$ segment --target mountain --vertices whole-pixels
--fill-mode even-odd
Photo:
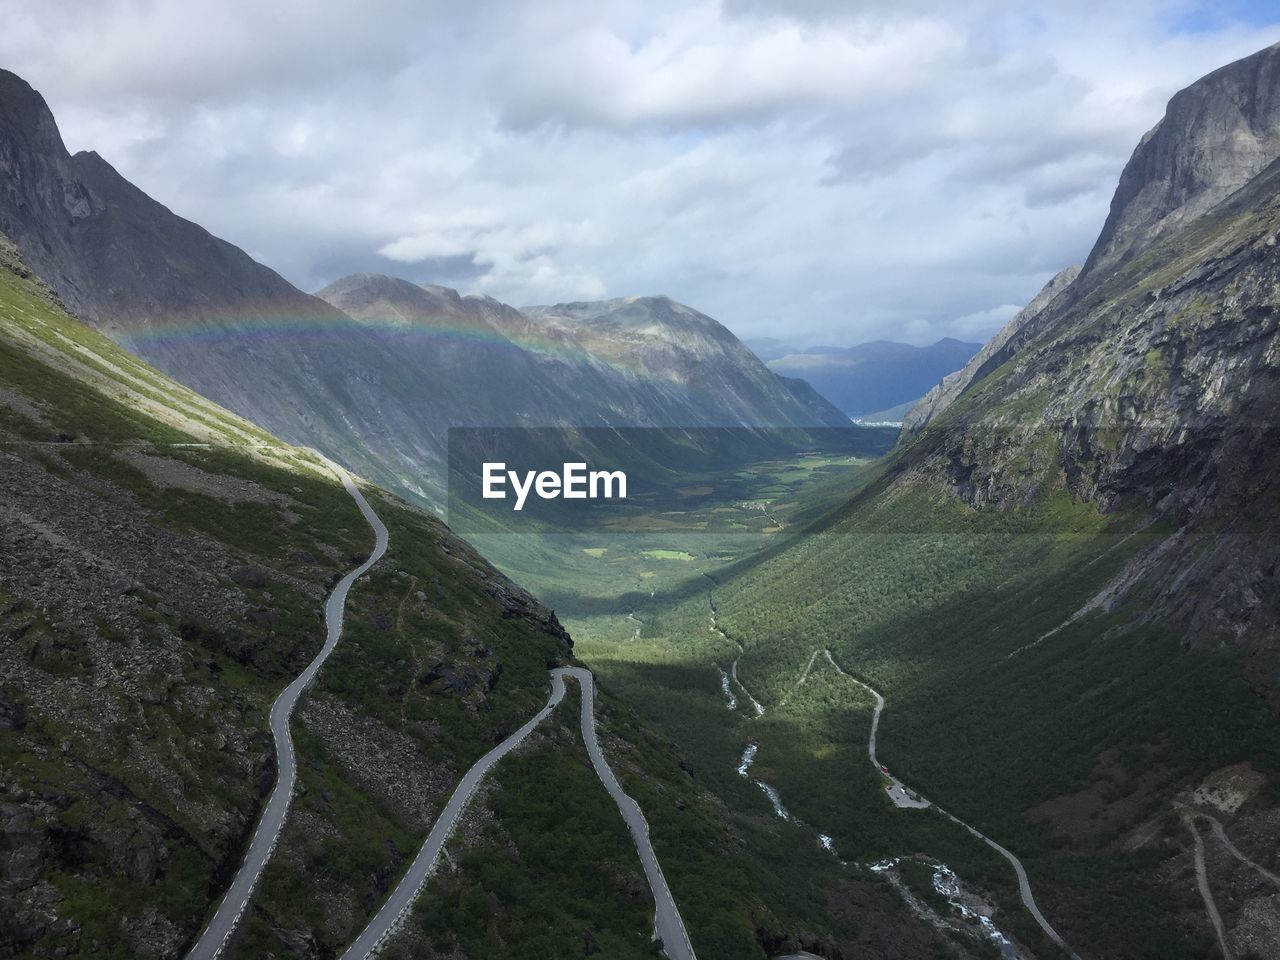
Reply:
[[[1016,500],[1055,478],[1071,494],[1108,510],[1130,503],[1178,532],[1159,554],[1140,557],[1117,594],[1148,597],[1147,617],[1165,617],[1193,637],[1234,637],[1257,647],[1274,646],[1280,613],[1270,586],[1274,557],[1264,535],[1275,522],[1273,438],[1277,394],[1274,248],[1280,163],[1280,115],[1268,112],[1280,97],[1280,44],[1212,73],[1172,98],[1165,117],[1144,139],[1122,174],[1110,218],[1078,278],[1064,271],[986,349],[937,409],[912,411],[909,430],[932,419],[935,429],[920,436],[909,456],[919,470],[939,469],[953,490],[972,502]]]
[[[1269,111],[1280,95],[1280,47],[1271,47],[1200,80],[1177,96],[1123,173],[1109,220],[1084,268],[1062,272],[957,376],[949,379],[918,408],[895,450],[852,489],[844,505],[785,546],[719,572],[699,595],[637,606],[651,660],[705,666],[680,689],[704,689],[703,703],[630,680],[624,653],[602,675],[670,731],[701,728],[726,711],[717,666],[726,664],[760,710],[709,741],[693,761],[708,764],[749,742],[753,769],[786,803],[789,814],[887,873],[919,857],[938,875],[980,884],[1018,955],[1147,958],[1280,955],[1274,840],[1280,809],[1280,258],[1280,119]],[[868,735],[883,767],[946,812],[897,809],[886,800],[884,780],[864,762]],[[984,844],[952,817],[1000,845]],[[999,851],[1018,857],[1017,874]]]
[[[297,289],[239,249],[176,215],[132,185],[95,153],[68,154],[44,99],[14,74],[0,70],[0,164],[7,188],[0,194],[0,227],[72,312],[183,383],[291,442],[311,445],[381,483],[434,506],[441,502],[449,426],[479,425],[832,425],[846,422],[834,408],[800,386],[773,377],[718,324],[706,317],[694,331],[686,322],[695,312],[660,298],[637,298],[636,309],[652,313],[648,346],[640,352],[595,338],[593,354],[570,342],[554,324],[533,324],[509,307],[438,288],[420,288],[406,298],[405,285],[367,275],[341,280],[323,292],[327,298],[350,307],[358,317]],[[707,382],[689,378],[690,364],[706,361]],[[656,346],[666,334],[681,340],[667,350]]]
[[[1263,171],[1280,152],[1280,83],[1276,78],[1277,54],[1274,46],[1216,70],[1172,98],[1161,121],[1144,136],[1123,171],[1104,228],[1084,267],[1086,273],[1104,272],[1138,256],[1159,236],[1205,213]]]
[[[754,426],[847,426],[848,421],[829,402],[791,379],[772,375],[749,349],[721,324],[698,311],[663,296],[622,298],[598,302],[579,302],[526,308],[523,312],[532,322],[521,329],[524,337],[550,336],[563,343],[570,343],[624,371],[638,383],[648,382],[667,396],[671,403],[688,404],[690,411],[679,425]],[[703,411],[701,420],[687,419],[694,410]]]
[[[397,353],[413,357],[414,366],[436,391],[431,407],[441,422],[451,425],[612,426],[842,426],[848,421],[823,401],[771,374],[721,323],[665,297],[634,297],[608,301],[517,309],[488,297],[464,296],[449,288],[367,273],[344,277],[318,292],[319,297],[372,329],[394,331]]]
[[[413,381],[413,373],[372,334],[323,301],[304,294],[239,249],[174,214],[126,181],[96,153],[67,154],[44,98],[14,74],[0,70],[0,168],[5,172],[5,190],[0,195],[0,227],[74,314],[192,388],[292,442],[304,442],[339,458],[361,472],[403,489],[437,453],[408,431],[391,430],[380,412],[389,391]]]
[[[1070,286],[1082,270],[1080,266],[1071,266],[1057,273],[1039,292],[1034,299],[1016,314],[960,368],[944,376],[903,415],[904,435],[917,431],[945,409],[977,380],[1008,358],[1019,346],[1019,335],[1029,323]]]
[[[945,377],[960,369],[979,348],[979,344],[944,338],[929,346],[921,347],[881,340],[846,348],[817,346],[800,351],[776,341],[751,341],[763,348],[769,369],[782,376],[802,379],[852,418],[861,419],[918,399]]]
[[[326,595],[369,553],[372,531],[328,466],[310,450],[289,445],[165,376],[75,318],[0,234],[0,789],[0,956],[175,958],[184,956],[244,859],[277,775],[268,718],[273,701],[322,648]],[[537,714],[547,698],[548,668],[573,661],[572,643],[556,618],[430,515],[362,481],[362,492],[390,532],[390,548],[346,596],[342,635],[290,720],[299,780],[282,832],[225,956],[336,957],[372,916],[408,866],[463,775],[498,742]],[[652,957],[652,902],[634,843],[587,756],[575,704],[566,701],[487,776],[422,896],[431,909],[408,913],[385,947],[389,955],[486,955],[495,942],[541,956],[573,956],[585,948],[619,958]],[[600,742],[626,792],[640,801],[672,895],[703,954],[765,958],[782,946],[824,949],[856,924],[822,902],[840,880],[838,863],[819,848],[792,850],[769,822],[728,809],[675,740],[661,738],[602,687],[595,704]],[[930,956],[927,925],[902,916],[891,890],[858,890],[857,936],[908,944],[907,957]]]

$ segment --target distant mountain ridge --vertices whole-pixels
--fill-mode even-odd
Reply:
[[[431,339],[430,355],[419,360],[440,384],[455,384],[440,391],[458,402],[457,422],[471,424],[614,426],[844,426],[848,421],[822,400],[772,374],[720,322],[666,297],[633,297],[517,309],[490,297],[464,296],[449,288],[365,272],[341,278],[316,294],[360,323]],[[503,383],[504,389],[490,398],[471,381],[478,376]],[[511,419],[512,391],[520,393],[520,417]]]
[[[1081,266],[1071,266],[1057,273],[1027,305],[971,357],[963,367],[947,375],[903,415],[903,433],[915,432],[944,410],[973,383],[1010,356],[1019,344],[1019,335],[1029,323],[1058,298],[1080,274]]]
[[[850,347],[815,346],[799,349],[772,337],[746,342],[777,375],[802,379],[850,417],[861,419],[916,401],[948,375],[960,369],[982,346],[948,337],[924,347],[884,340],[873,341]]]
[[[807,388],[773,375],[718,322],[662,297],[545,308],[527,315],[489,298],[461,297],[456,291],[369,274],[342,278],[316,297],[304,293],[230,243],[177,216],[128,182],[95,153],[68,154],[44,98],[16,75],[0,70],[0,168],[7,180],[0,198],[0,228],[74,313],[178,380],[289,441],[314,446],[382,485],[438,504],[450,425],[817,426],[848,424],[840,412]]]

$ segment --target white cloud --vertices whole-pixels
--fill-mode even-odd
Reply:
[[[801,342],[851,343],[878,337],[925,340],[989,335],[1058,268],[1082,260],[1101,225],[1119,169],[1173,92],[1212,68],[1272,42],[1276,31],[1218,17],[1207,0],[1140,0],[1121,6],[1096,0],[841,3],[836,0],[735,0],[689,3],[628,0],[450,3],[289,0],[81,0],[62,4],[27,4],[6,14],[0,60],[46,93],[71,148],[94,148],[158,200],[235,242],[310,290],[349,270],[380,270],[480,291],[517,303],[665,292],[721,319],[741,335],[784,335]]]

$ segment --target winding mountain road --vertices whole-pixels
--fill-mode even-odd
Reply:
[[[345,470],[327,460],[375,533],[375,546],[368,558],[340,581],[329,596],[325,608],[326,640],[320,651],[297,678],[276,699],[269,714],[269,725],[274,741],[277,763],[276,783],[262,812],[244,860],[212,918],[187,955],[187,960],[216,960],[239,925],[256,884],[277,844],[290,806],[297,775],[297,762],[290,731],[290,717],[297,703],[337,644],[342,632],[346,598],[352,584],[383,556],[388,546],[388,531]]]
[[[579,680],[582,692],[580,716],[581,732],[596,773],[617,806],[630,831],[655,901],[655,930],[662,943],[664,953],[672,960],[696,960],[693,947],[650,842],[648,824],[638,803],[624,792],[607,762],[597,740],[594,712],[594,679],[589,670],[571,667],[554,670],[553,675],[572,676]]]
[[[1022,903],[1048,938],[1075,960],[1079,959],[1039,910],[1032,892],[1028,875],[1021,861],[1010,851],[972,826],[939,807],[933,805],[938,811],[992,848],[1011,864],[1017,878]],[[888,793],[896,806],[921,808],[931,806],[930,802],[916,793],[910,791],[878,762],[876,755],[876,739],[879,721],[885,704],[884,698],[878,691],[842,670],[829,651],[825,650],[826,659],[837,672],[870,693],[876,701],[868,744],[868,754],[870,762],[877,772],[890,778]]]
[[[629,829],[655,901],[655,931],[669,960],[696,960],[694,950],[649,840],[649,829],[640,806],[622,788],[604,756],[597,739],[594,712],[594,678],[588,670],[578,667],[563,667],[550,670],[552,689],[547,704],[518,730],[487,753],[467,771],[449,799],[412,864],[373,919],[346,950],[341,960],[363,960],[376,954],[403,923],[424,885],[434,872],[445,845],[485,774],[503,757],[512,751],[549,715],[564,697],[566,676],[578,680],[581,691],[580,723],[583,739],[595,772],[616,804]]]
[[[1182,816],[1184,823],[1193,835],[1194,851],[1193,857],[1198,890],[1215,933],[1224,960],[1233,960],[1234,956],[1230,946],[1225,925],[1217,906],[1208,877],[1205,859],[1205,849],[1202,836],[1195,823],[1194,815],[1184,812]]]
[[[1206,852],[1204,840],[1196,823],[1198,818],[1208,822],[1214,836],[1231,855],[1274,885],[1280,888],[1280,876],[1257,863],[1240,850],[1228,836],[1222,823],[1215,816],[1180,801],[1174,801],[1174,807],[1179,813],[1183,823],[1192,833],[1194,843],[1193,856],[1198,891],[1204,903],[1207,915],[1214,929],[1224,960],[1233,960],[1233,954],[1225,925],[1216,903],[1209,879],[1205,859]]]
[[[423,887],[434,871],[445,844],[455,829],[458,821],[484,776],[499,760],[518,746],[550,714],[563,698],[565,689],[561,676],[553,672],[551,694],[545,706],[515,732],[483,756],[463,775],[408,869],[375,916],[342,955],[342,960],[362,960],[377,953],[388,939],[398,931]]]

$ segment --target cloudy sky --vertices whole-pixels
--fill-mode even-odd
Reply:
[[[663,292],[713,315],[744,337],[775,335],[801,343],[849,344],[880,337],[926,343],[947,335],[986,338],[1057,269],[1084,258],[1101,225],[1119,169],[1173,92],[1214,68],[1280,39],[1280,14],[1270,2],[1166,0],[843,0],[540,0],[523,3],[402,0],[73,0],[32,4],[1,0],[0,62],[45,93],[71,150],[95,149],[144,190],[312,290],[345,273],[369,269],[485,293],[516,304]]]

